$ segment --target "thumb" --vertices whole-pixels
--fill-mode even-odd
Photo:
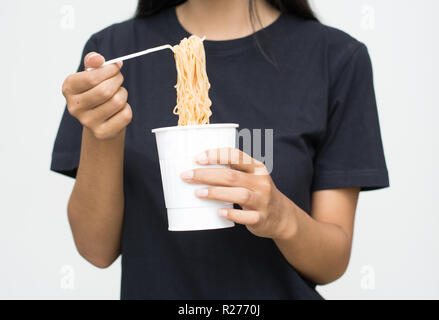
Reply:
[[[97,68],[101,66],[105,61],[105,58],[101,55],[99,53],[93,52],[89,52],[84,58],[84,65],[85,69],[92,68]]]

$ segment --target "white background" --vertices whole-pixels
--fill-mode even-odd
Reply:
[[[74,180],[49,172],[51,152],[64,105],[60,90],[63,79],[77,68],[83,45],[90,35],[110,24],[129,18],[135,10],[136,0],[79,0],[63,1],[2,0],[0,14],[1,108],[0,127],[0,298],[47,299],[118,299],[120,287],[120,261],[105,270],[94,268],[77,254],[67,221],[66,205]],[[317,289],[327,299],[363,299],[416,298],[439,299],[439,215],[436,207],[438,172],[434,164],[438,159],[438,63],[438,23],[439,2],[435,0],[366,0],[314,0],[314,7],[323,22],[346,31],[367,45],[373,61],[377,97],[385,151],[392,187],[385,190],[361,194],[357,214],[351,263],[345,275],[340,280]]]

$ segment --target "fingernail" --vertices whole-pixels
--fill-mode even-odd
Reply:
[[[195,192],[196,196],[201,197],[207,197],[208,195],[208,189],[204,188],[205,189],[196,189]]]
[[[117,61],[117,65],[120,67],[118,68],[122,68],[123,64],[123,61],[119,61],[118,63]]]
[[[191,170],[192,171],[187,171],[182,173],[181,176],[182,179],[189,180],[193,178],[194,174],[195,173]]]
[[[206,152],[202,152],[204,153],[201,153],[195,156],[195,161],[200,164],[208,164],[208,158]]]
[[[227,209],[219,209],[218,212],[219,215],[223,217],[227,217],[228,211]]]
[[[90,54],[87,58],[87,59],[85,63],[87,64],[89,60],[93,57],[98,55],[98,53],[94,53]]]

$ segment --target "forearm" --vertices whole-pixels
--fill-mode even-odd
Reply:
[[[305,277],[319,284],[324,284],[335,280],[343,274],[349,262],[351,242],[356,205],[360,188],[356,187],[340,189],[313,191],[312,196],[312,218],[277,189],[264,164],[252,158],[242,151],[232,148],[209,149],[196,157],[197,163],[204,166],[212,164],[227,164],[232,168],[199,168],[182,174],[182,179],[187,183],[208,185],[212,187],[198,189],[196,195],[201,198],[239,204],[244,209],[221,209],[218,213],[223,217],[233,222],[246,225],[247,229],[256,236],[273,239],[288,262]]]
[[[289,263],[300,273],[307,278],[318,284],[325,284],[333,281],[337,279],[343,274],[347,267],[350,255],[351,240],[348,234],[340,227],[334,224],[324,223],[315,220],[291,201],[285,197],[285,225],[282,229],[282,233],[274,239],[277,246]]]
[[[125,130],[114,138],[106,140],[97,140],[88,129],[84,127],[82,137],[81,156],[75,184],[69,201],[68,210],[69,220],[77,248],[81,255],[95,265],[101,267],[106,267],[116,259],[120,251],[120,243],[124,206],[123,183],[123,162]]]

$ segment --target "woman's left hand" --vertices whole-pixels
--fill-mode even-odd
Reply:
[[[185,172],[181,174],[183,180],[192,184],[203,184],[211,186],[195,190],[195,194],[200,198],[236,203],[241,206],[243,210],[228,208],[219,209],[218,214],[227,219],[246,226],[249,231],[258,236],[276,239],[282,237],[287,233],[292,233],[297,226],[293,221],[292,202],[276,188],[264,164],[237,149],[231,148],[209,150],[198,155],[194,160],[201,165],[221,164],[229,166],[229,168],[200,168]]]

